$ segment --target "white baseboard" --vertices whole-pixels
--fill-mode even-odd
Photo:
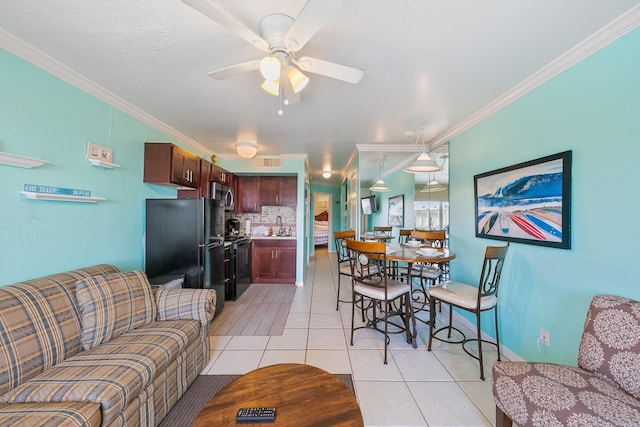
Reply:
[[[454,310],[453,314],[453,318],[457,323],[462,325],[466,328],[475,331],[476,329],[476,324],[470,320],[464,317],[458,312]],[[503,344],[500,345],[501,352],[505,357],[507,359],[511,361],[526,361]],[[488,336],[483,330],[482,333],[482,339],[490,341],[495,341],[493,337]],[[443,304],[442,313],[448,316],[449,306]]]

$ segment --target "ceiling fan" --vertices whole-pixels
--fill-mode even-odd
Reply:
[[[223,26],[267,54],[266,56],[210,72],[209,76],[221,80],[251,71],[260,70],[265,80],[261,87],[270,94],[278,96],[282,90],[287,103],[298,102],[299,93],[307,84],[309,80],[300,70],[329,77],[357,85],[363,75],[363,70],[311,57],[296,58],[296,54],[300,51],[329,18],[337,12],[343,4],[343,0],[308,0],[296,19],[283,14],[271,14],[264,17],[260,22],[258,35],[237,19],[210,1],[206,0],[181,0],[186,4]]]

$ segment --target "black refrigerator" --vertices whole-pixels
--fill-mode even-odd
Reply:
[[[171,277],[176,275],[184,276],[184,288],[208,288],[215,289],[217,293],[216,314],[222,310],[225,298],[224,243],[224,214],[225,210],[223,201],[206,198],[196,198],[192,199],[146,199],[145,270],[151,282],[160,276]]]

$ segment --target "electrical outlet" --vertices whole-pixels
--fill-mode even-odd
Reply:
[[[112,162],[113,156],[113,150],[114,149],[98,145],[94,143],[89,142],[87,145],[87,159],[92,160],[97,160],[107,162]]]
[[[544,346],[549,347],[550,345],[550,338],[549,331],[542,328],[540,328],[540,331],[539,338],[541,342]]]

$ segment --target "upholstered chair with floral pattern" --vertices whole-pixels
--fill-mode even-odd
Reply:
[[[493,368],[493,392],[496,404],[496,427],[511,426],[513,421],[520,426],[640,426],[640,303],[623,297],[600,295],[593,298],[589,308],[578,352],[578,367],[536,362],[496,362]]]

